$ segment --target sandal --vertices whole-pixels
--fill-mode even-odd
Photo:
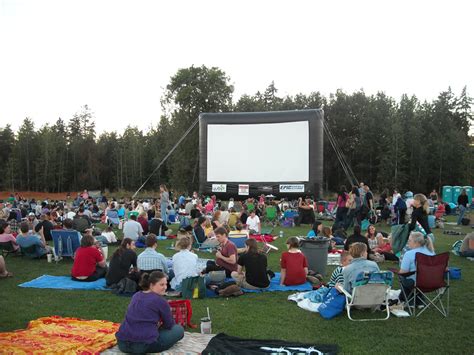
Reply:
[[[6,274],[0,275],[0,278],[4,278],[13,277],[13,273],[9,272],[6,272]]]

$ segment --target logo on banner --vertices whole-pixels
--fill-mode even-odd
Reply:
[[[249,185],[247,184],[239,184],[238,187],[238,195],[249,195]]]
[[[212,192],[219,193],[225,193],[226,191],[227,185],[225,184],[212,184]]]
[[[280,185],[279,186],[279,191],[282,193],[300,193],[304,192],[304,184],[282,184]]]

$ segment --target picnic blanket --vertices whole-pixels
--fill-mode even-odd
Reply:
[[[160,353],[161,355],[174,354],[200,354],[207,346],[210,341],[216,334],[205,334],[185,332],[184,334],[184,338],[178,342],[169,349],[165,351]],[[117,345],[112,348],[106,350],[102,352],[103,355],[122,354]]]
[[[249,237],[250,238],[257,240],[259,242],[272,242],[277,238],[269,234],[250,234]]]
[[[98,280],[93,282],[81,282],[72,280],[70,276],[59,276],[43,275],[33,280],[19,285],[17,286],[22,287],[32,288],[53,289],[81,290],[110,290],[106,286],[106,282],[104,278]]]
[[[108,321],[98,320],[87,320],[76,318],[64,318],[57,316],[51,317],[44,317],[31,321],[26,330],[17,330],[12,332],[0,333],[0,348],[2,353],[15,354],[34,354],[57,353],[65,353],[74,354],[78,353],[87,354],[97,354],[106,349],[116,344],[115,332],[119,329],[119,324]]]
[[[250,293],[266,292],[285,291],[309,291],[313,289],[311,283],[309,282],[300,285],[286,286],[281,286],[280,283],[280,273],[275,273],[275,277],[272,278],[270,282],[270,286],[268,288],[259,290],[242,289],[243,292]]]

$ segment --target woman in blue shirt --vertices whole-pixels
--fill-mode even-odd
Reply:
[[[399,274],[403,274],[416,271],[416,266],[415,262],[417,253],[421,253],[429,256],[435,255],[433,245],[431,240],[428,236],[424,236],[421,232],[411,232],[408,240],[408,244],[409,250],[403,255],[403,259],[401,261]],[[405,301],[405,295],[409,296],[413,290],[416,278],[416,272],[415,274],[405,277],[401,275],[400,281],[404,292],[401,292],[399,297],[401,301]]]

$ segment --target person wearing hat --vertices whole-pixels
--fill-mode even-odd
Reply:
[[[30,212],[27,217],[26,223],[27,221],[29,228],[30,231],[32,231],[34,230],[36,226],[39,222],[34,212]]]

